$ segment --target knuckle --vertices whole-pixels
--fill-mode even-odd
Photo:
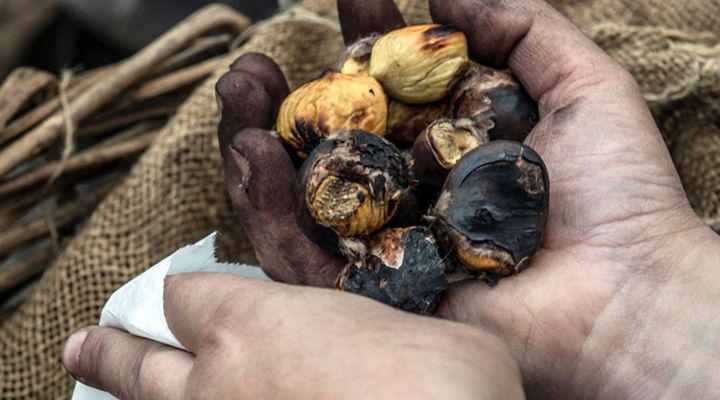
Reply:
[[[79,375],[82,380],[97,385],[104,385],[101,381],[102,374],[100,372],[106,364],[105,360],[113,341],[96,328],[89,331],[80,351],[78,362]]]
[[[106,330],[95,329],[89,332],[81,348],[78,366],[80,373],[79,379],[88,384],[104,390],[120,398],[142,398],[148,394],[157,393],[155,382],[159,381],[153,375],[158,369],[154,368],[157,352],[162,345],[151,342],[140,346],[131,345],[119,335],[111,334]]]
[[[165,380],[159,375],[168,373],[162,362],[162,353],[169,350],[166,347],[158,343],[151,343],[141,354],[133,358],[134,360],[130,368],[130,376],[133,378],[126,381],[125,392],[129,394],[131,398],[160,398],[167,394],[162,394],[162,387],[158,383]]]
[[[238,295],[242,290],[228,294],[218,307],[213,310],[209,323],[200,332],[200,344],[209,348],[230,348],[237,347],[243,340],[250,337],[263,339],[272,334],[271,329],[276,326],[280,317],[280,311],[287,311],[288,296],[285,290],[278,290],[273,286],[268,285],[261,290],[253,290],[253,296],[246,296]],[[251,285],[257,285],[261,283],[245,280],[244,284]]]

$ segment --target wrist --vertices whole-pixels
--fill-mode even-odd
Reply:
[[[654,255],[647,257],[651,262],[631,273],[628,280],[620,287],[596,322],[593,332],[583,346],[583,351],[591,361],[578,376],[582,382],[584,373],[589,384],[584,387],[593,388],[594,398],[673,399],[698,398],[717,398],[720,394],[720,386],[716,378],[720,371],[718,346],[707,344],[720,342],[720,283],[716,277],[720,256],[720,237],[705,227],[698,227],[661,239],[662,244]]]

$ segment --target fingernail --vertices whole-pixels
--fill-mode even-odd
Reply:
[[[62,361],[63,365],[68,372],[77,379],[80,380],[79,371],[79,357],[82,346],[87,336],[87,330],[81,330],[70,336],[67,340],[62,351]]]

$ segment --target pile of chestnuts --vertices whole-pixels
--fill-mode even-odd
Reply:
[[[521,143],[538,120],[538,107],[510,73],[483,67],[469,60],[466,36],[454,27],[429,24],[405,27],[382,35],[369,36],[348,47],[337,68],[330,70],[291,93],[281,105],[276,123],[277,134],[299,170],[295,190],[297,224],[310,240],[326,251],[343,256],[349,261],[337,279],[338,289],[362,294],[414,313],[431,314],[437,307],[446,288],[448,275],[462,270],[464,275],[496,285],[499,279],[521,271],[540,246],[547,221],[549,188],[546,167],[536,152]]]

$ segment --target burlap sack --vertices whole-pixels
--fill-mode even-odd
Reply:
[[[2,399],[69,398],[73,382],[58,363],[61,347],[68,335],[84,325],[96,323],[103,305],[115,289],[178,248],[197,240],[216,230],[221,232],[219,254],[222,259],[252,263],[256,260],[230,205],[226,192],[215,132],[218,120],[213,88],[215,82],[224,71],[217,71],[180,109],[153,145],[135,166],[127,180],[104,201],[84,228],[47,272],[31,297],[0,330],[0,341],[2,356],[0,384]],[[554,5],[567,14],[607,51],[634,73],[651,105],[667,139],[693,204],[699,213],[710,222],[717,221],[719,200],[720,136],[714,122],[719,106],[713,103],[719,90],[717,49],[718,1],[675,0],[668,3],[655,0],[554,0]],[[297,7],[253,28],[243,45],[227,62],[247,51],[263,51],[277,61],[293,88],[310,79],[335,62],[343,47],[333,0],[305,0]],[[409,23],[428,21],[426,0],[397,0]]]
[[[632,73],[638,82],[665,137],[690,201],[697,214],[716,231],[720,231],[720,132],[717,121],[720,121],[720,0],[549,0],[551,4],[565,14],[602,48]]]

